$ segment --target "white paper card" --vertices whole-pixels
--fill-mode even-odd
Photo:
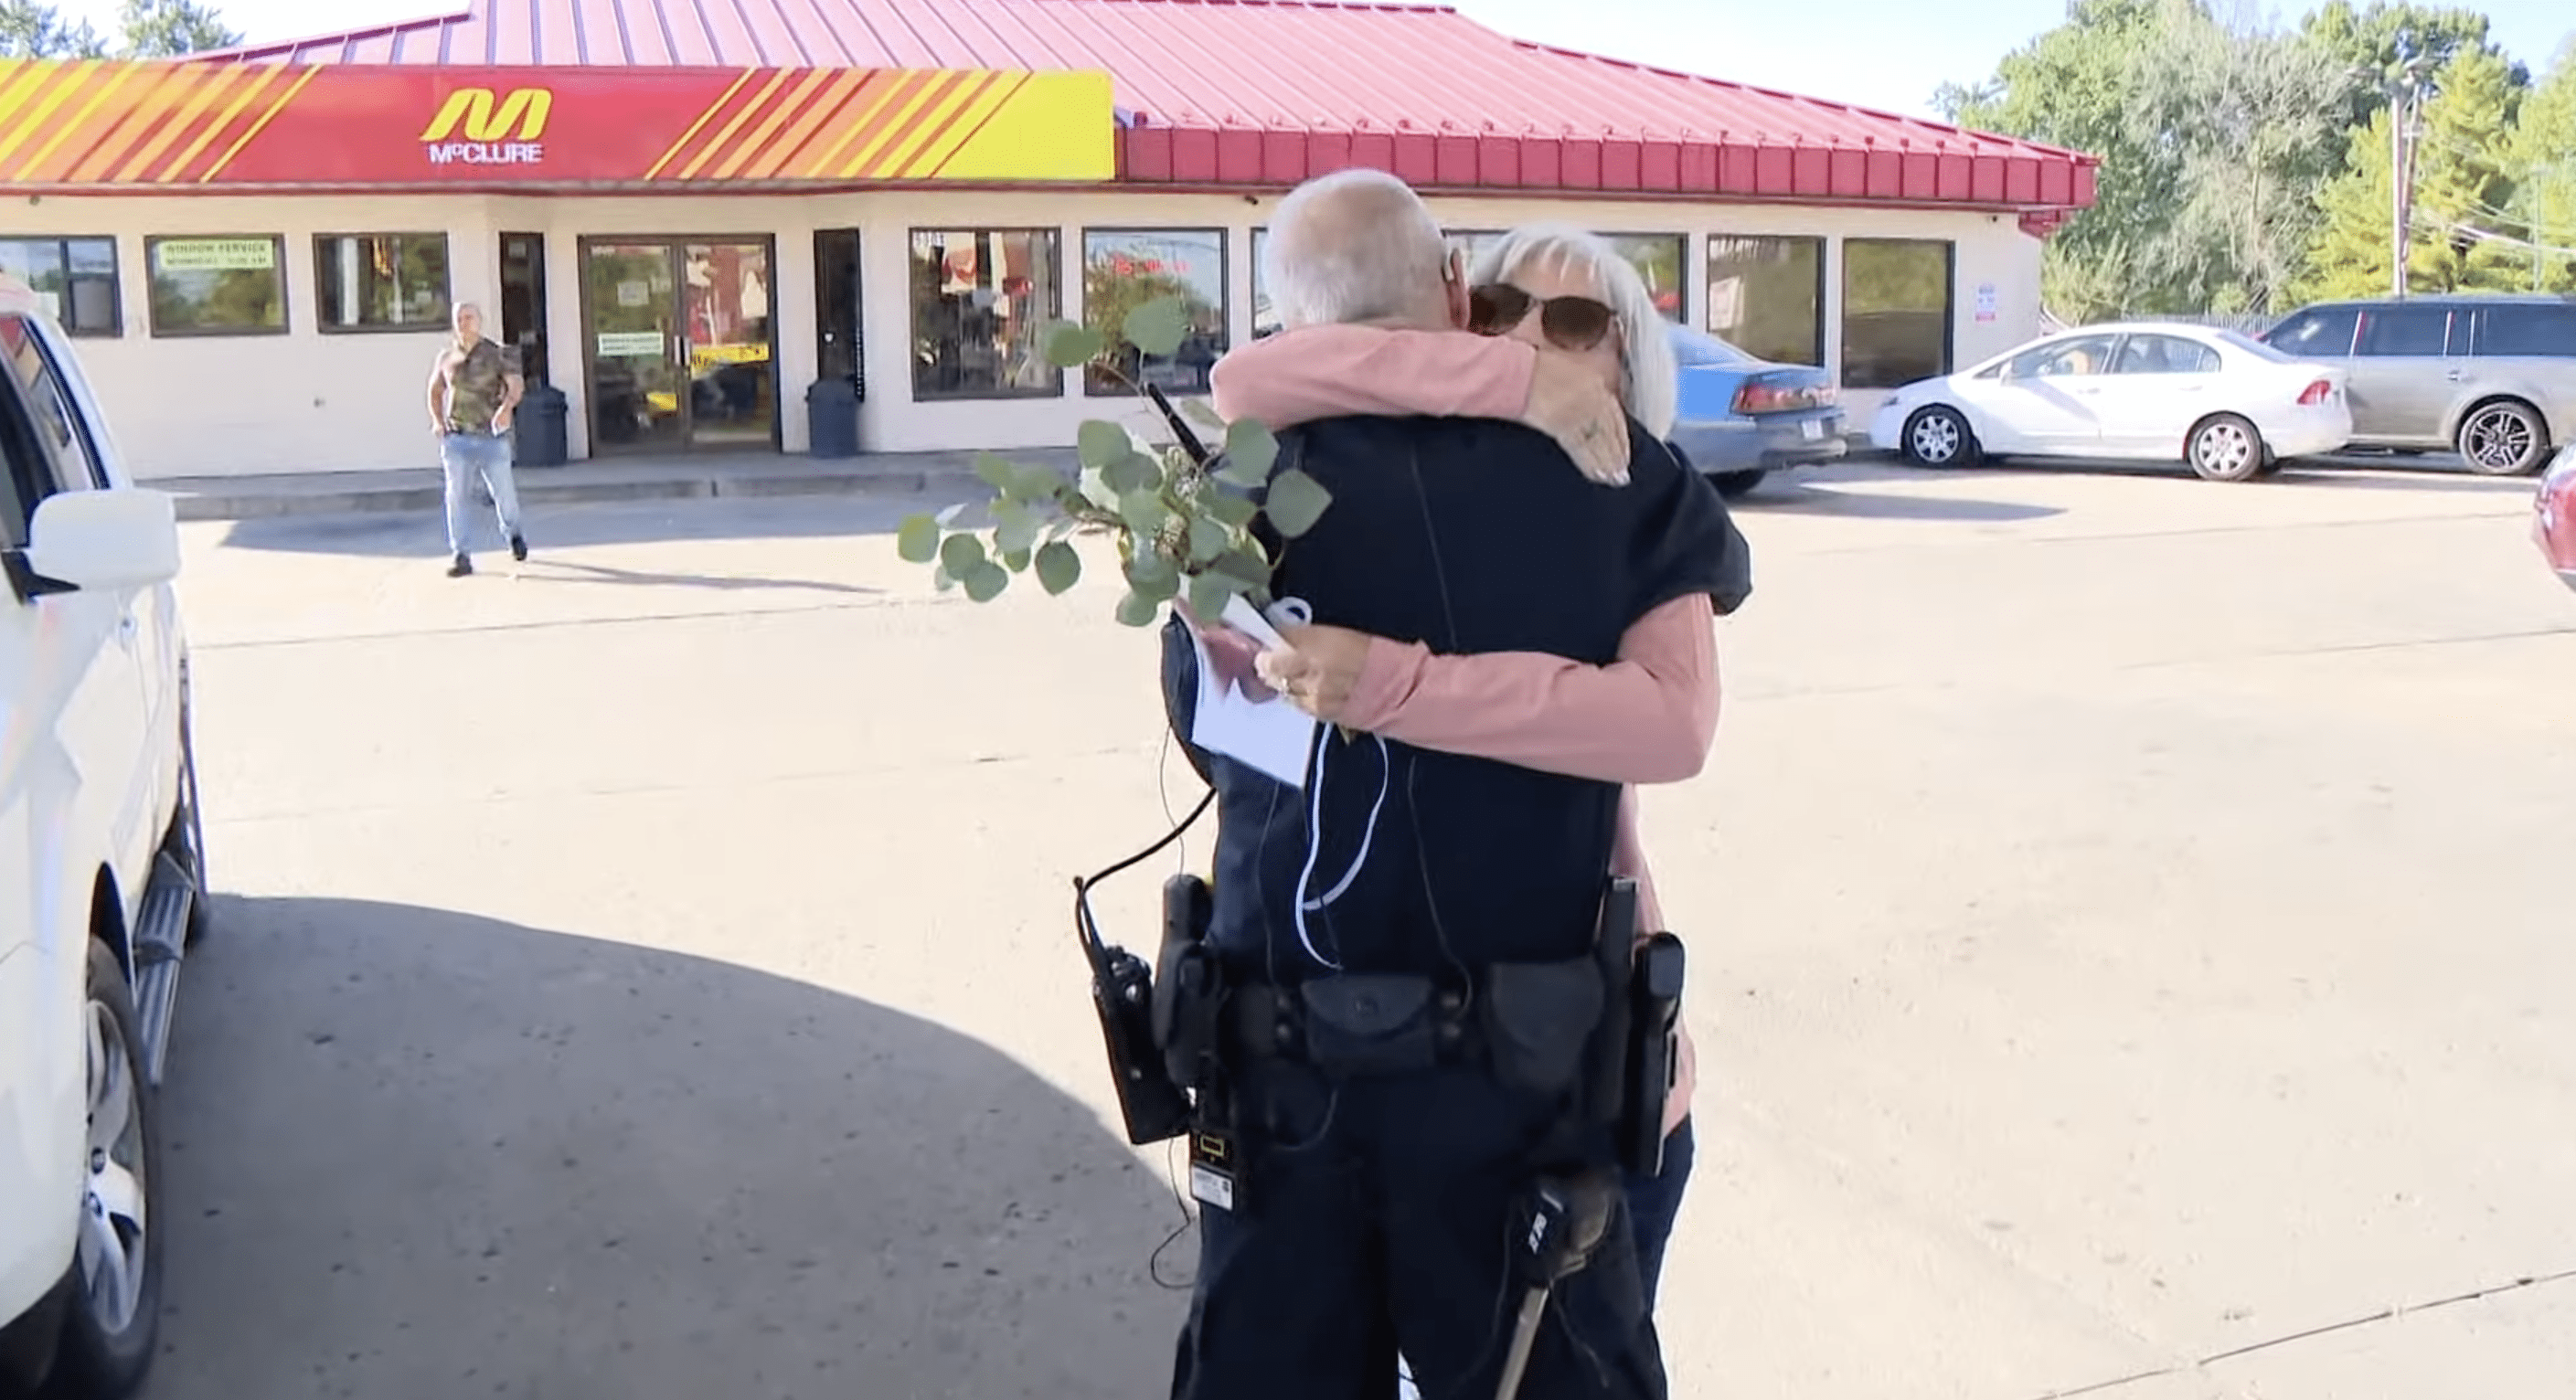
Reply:
[[[1302,788],[1318,722],[1283,697],[1254,700],[1231,678],[1220,674],[1204,640],[1193,634],[1199,682],[1192,737],[1197,747],[1238,760],[1292,787]],[[1237,595],[1219,617],[1222,623],[1259,641],[1266,648],[1285,648],[1284,639],[1265,617]]]

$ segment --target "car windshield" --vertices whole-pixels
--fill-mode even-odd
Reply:
[[[1697,366],[1738,367],[1760,364],[1758,359],[1719,338],[1679,325],[1670,327],[1670,338],[1679,364],[1686,367]]]
[[[2231,347],[2245,352],[2259,359],[2282,364],[2295,363],[2295,359],[2267,343],[2259,341],[2233,330],[2221,329],[2216,332],[2217,338]]]

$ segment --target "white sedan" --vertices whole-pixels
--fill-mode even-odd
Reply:
[[[2276,469],[2282,459],[2326,453],[2345,445],[2353,430],[2343,368],[2298,361],[2234,331],[2185,324],[2141,323],[2078,328],[2040,339],[1960,373],[1906,385],[1879,410],[1870,429],[1873,445],[1925,466],[1966,466],[1984,457],[2033,456],[2181,460],[2207,480],[2240,481]]]

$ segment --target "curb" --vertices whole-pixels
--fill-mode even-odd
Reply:
[[[643,475],[602,480],[547,482],[542,468],[523,471],[517,481],[519,498],[528,507],[712,499],[775,499],[802,496],[916,495],[942,489],[983,485],[969,470],[942,467],[860,471],[780,472],[709,475]],[[304,490],[292,478],[250,478],[227,480],[142,482],[173,493],[177,518],[184,522],[223,522],[311,515],[397,512],[436,513],[444,506],[442,486],[404,482]]]

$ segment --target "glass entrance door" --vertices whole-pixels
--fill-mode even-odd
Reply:
[[[753,448],[776,445],[778,417],[771,306],[771,245],[765,240],[594,239],[582,243],[593,439],[602,453],[677,451],[706,447]]]

